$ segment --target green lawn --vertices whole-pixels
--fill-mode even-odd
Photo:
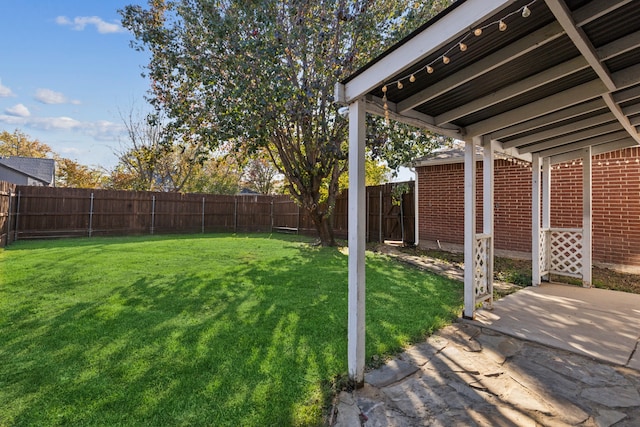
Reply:
[[[335,248],[315,248],[298,236],[240,235],[214,235],[76,239],[48,241],[19,241],[0,252],[0,425],[89,425],[174,426],[178,425],[253,426],[319,425],[331,396],[333,383],[347,373],[347,257]],[[462,284],[411,268],[378,255],[367,254],[367,358],[389,354],[447,324],[462,308]]]

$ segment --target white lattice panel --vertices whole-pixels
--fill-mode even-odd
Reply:
[[[550,250],[550,270],[557,274],[561,274],[577,277],[582,277],[582,230],[570,230],[552,229],[550,233],[549,252]]]
[[[541,274],[545,274],[549,271],[550,267],[549,238],[550,230],[541,230],[540,235],[539,266]]]
[[[491,245],[490,244],[490,236],[481,235],[476,237],[474,256],[474,292],[476,301],[492,298],[492,285],[493,281],[489,274],[490,252]]]

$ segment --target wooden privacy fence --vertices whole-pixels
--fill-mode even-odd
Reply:
[[[3,246],[15,240],[59,237],[183,233],[228,232],[260,232],[283,231],[316,235],[315,228],[311,219],[289,196],[251,195],[225,195],[162,193],[22,186],[0,182],[0,228]],[[400,240],[412,243],[414,238],[414,207],[413,182],[407,184],[409,192],[403,195],[401,205],[393,196],[394,183],[367,188],[367,241]],[[336,237],[346,238],[348,233],[348,194],[345,190],[337,199],[334,217],[334,230]]]
[[[0,247],[4,247],[12,241],[13,234],[11,232],[11,227],[14,219],[13,215],[16,209],[16,194],[15,192],[16,186],[7,182],[0,181]]]

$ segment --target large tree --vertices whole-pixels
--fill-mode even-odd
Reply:
[[[213,154],[207,144],[201,143],[186,143],[179,139],[180,143],[173,144],[167,143],[167,130],[161,115],[150,115],[146,117],[131,110],[127,115],[120,114],[126,130],[126,139],[121,142],[121,150],[117,152],[118,162],[105,181],[105,186],[109,188],[123,190],[182,192],[202,192],[220,194],[234,194],[239,191],[243,165],[237,162],[235,156],[231,156],[221,147]]]
[[[348,75],[442,7],[445,1],[422,2],[402,0],[375,1],[365,0],[276,0],[254,1],[232,0],[150,0],[148,9],[138,6],[128,6],[122,11],[123,23],[135,35],[134,48],[150,50],[151,56],[147,69],[151,84],[151,102],[170,119],[169,129],[184,139],[213,148],[230,140],[235,147],[249,153],[265,149],[273,163],[285,177],[289,192],[309,214],[318,231],[322,244],[333,245],[333,210],[339,189],[339,178],[347,168],[347,120],[339,115],[333,100],[334,83]],[[419,155],[433,147],[434,141],[429,134],[379,120],[369,120],[369,143],[375,145],[371,152],[379,156],[395,153],[386,159],[392,168],[407,156],[397,154],[397,149]]]
[[[5,131],[0,132],[0,156],[8,157],[13,156],[44,158],[52,157],[54,154],[50,146],[41,142],[37,139],[31,137],[16,128],[12,134],[5,130]]]
[[[105,177],[102,171],[79,163],[71,159],[55,156],[56,166],[56,175],[55,179],[57,187],[84,188],[101,188]]]

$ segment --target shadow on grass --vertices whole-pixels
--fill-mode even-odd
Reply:
[[[150,271],[129,283],[113,285],[97,299],[85,298],[72,281],[66,288],[59,284],[42,293],[31,289],[29,299],[1,316],[0,381],[0,424],[23,425],[316,425],[322,422],[322,409],[332,393],[326,383],[346,373],[347,333],[347,257],[333,249],[300,246],[290,255],[266,262],[251,256],[251,250],[220,272],[204,274],[187,269],[168,275]],[[410,269],[376,256],[367,259],[367,356],[392,352],[448,322],[460,308],[460,284]],[[81,266],[65,273],[74,277],[84,271]]]

